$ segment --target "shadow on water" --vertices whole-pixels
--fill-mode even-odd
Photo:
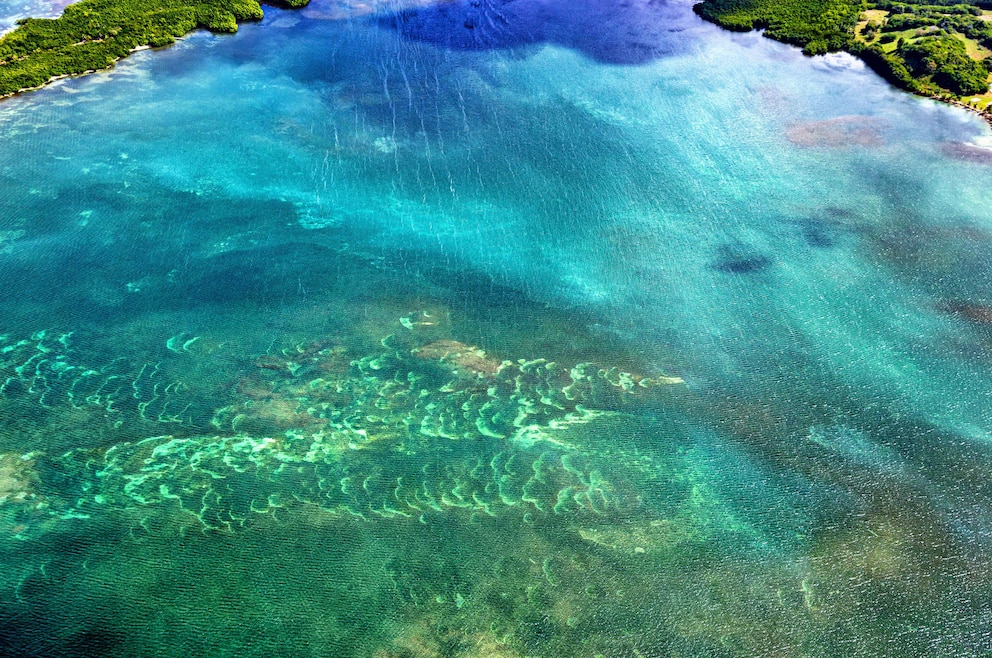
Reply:
[[[554,44],[576,50],[601,63],[624,65],[644,64],[678,50],[683,42],[676,34],[683,31],[696,19],[678,3],[649,0],[579,0],[572,2],[549,0],[526,1],[514,0],[458,0],[438,2],[428,7],[402,10],[376,19],[380,26],[396,30],[410,40],[425,42],[453,50],[474,51],[515,48],[543,44]]]

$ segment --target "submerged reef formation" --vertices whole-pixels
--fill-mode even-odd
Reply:
[[[97,365],[78,362],[72,346],[72,333],[57,333],[41,330],[26,338],[15,339],[8,335],[0,335],[0,395],[10,401],[17,401],[46,410],[57,409],[66,412],[78,412],[91,421],[97,418],[115,428],[144,421],[150,427],[162,423],[178,424],[193,423],[201,402],[199,395],[192,395],[188,385],[179,379],[174,367],[167,366],[164,361],[134,362],[122,356],[110,356],[105,363]],[[0,408],[0,415],[11,412]]]
[[[83,0],[67,7],[58,19],[23,19],[14,31],[0,38],[0,97],[39,87],[57,78],[110,68],[115,62],[139,48],[165,46],[196,29],[207,29],[216,32],[236,32],[238,21],[259,20],[263,17],[260,3],[255,0],[179,0],[166,3],[161,0]],[[293,7],[304,7],[309,0],[284,0],[283,4]]]
[[[0,550],[8,567],[0,578],[0,601],[18,614],[44,614],[49,648],[73,641],[59,635],[74,610],[104,610],[104,600],[124,601],[125,618],[108,626],[154,630],[122,635],[130,654],[141,653],[157,628],[151,619],[165,609],[171,620],[210,619],[212,637],[289,646],[301,638],[316,638],[335,655],[407,656],[633,655],[633,647],[657,640],[657,620],[644,620],[637,601],[657,598],[666,585],[673,558],[690,562],[709,551],[715,537],[736,539],[734,546],[757,545],[709,482],[705,454],[678,448],[682,436],[662,432],[664,402],[682,393],[681,379],[578,360],[503,359],[482,350],[434,310],[411,314],[359,337],[287,337],[260,354],[246,350],[236,358],[211,334],[180,333],[131,350],[110,369],[79,364],[103,362],[117,341],[61,331],[2,338],[0,417],[32,416],[52,436],[81,421],[97,439],[85,445],[59,435],[26,454],[0,451]],[[280,609],[326,633],[278,628]],[[264,593],[266,603],[257,609],[244,602]],[[198,378],[194,363],[214,376]],[[377,343],[381,328],[395,331]],[[616,633],[617,623],[636,634]]]
[[[992,149],[982,146],[974,144],[961,142],[945,142],[939,145],[941,153],[947,157],[967,162],[985,165],[992,165]]]
[[[874,117],[862,116],[841,116],[825,120],[797,122],[786,127],[786,137],[792,143],[798,146],[812,148],[837,148],[850,146],[863,147],[875,147],[883,144],[883,134],[886,127],[884,122]]]
[[[211,530],[228,529],[248,523],[253,514],[277,514],[282,507],[310,504],[332,514],[346,514],[368,520],[376,518],[411,518],[427,524],[433,515],[460,513],[495,517],[510,510],[519,511],[524,521],[534,521],[534,515],[579,513],[606,514],[625,505],[621,492],[578,452],[552,446],[499,448],[486,442],[427,452],[386,451],[343,453],[331,433],[305,437],[291,435],[285,438],[221,437],[155,437],[139,443],[116,446],[96,459],[78,453],[57,460],[58,466],[72,470],[80,492],[73,511],[78,514],[96,513],[101,505],[122,508],[167,504],[172,501]]]
[[[434,308],[339,336],[301,334],[239,350],[237,333],[158,335],[118,357],[119,336],[48,331],[0,337],[0,422],[50,437],[28,447],[12,428],[15,444],[0,447],[0,599],[10,618],[42,620],[8,642],[26,656],[36,644],[47,654],[69,653],[79,627],[94,635],[111,628],[118,655],[139,655],[171,632],[161,655],[184,655],[190,646],[261,646],[275,654],[307,655],[305,641],[332,655],[378,656],[758,655],[770,645],[797,651],[811,642],[863,639],[875,656],[888,638],[875,619],[905,619],[907,602],[930,615],[934,601],[956,601],[920,566],[944,555],[932,516],[918,527],[884,509],[839,530],[819,531],[799,510],[774,497],[741,503],[732,461],[676,416],[686,394],[679,378],[604,365],[610,357],[581,351],[559,360],[502,358],[470,342],[477,328]],[[854,427],[819,424],[800,436],[802,449],[828,455],[847,471],[928,486],[894,450],[882,450],[872,435]],[[881,610],[862,626],[851,610]],[[964,565],[953,563],[948,587],[958,585]],[[67,439],[62,433],[81,423],[84,432]],[[125,611],[108,622],[103,610]]]
[[[204,530],[227,530],[247,524],[256,514],[277,514],[281,507],[313,506],[333,515],[363,518],[412,519],[423,523],[440,514],[459,514],[470,520],[514,513],[527,524],[558,516],[627,514],[639,504],[637,488],[626,469],[638,466],[634,457],[591,446],[575,430],[645,402],[656,388],[682,383],[676,377],[648,377],[586,363],[564,366],[544,359],[494,360],[479,348],[448,338],[419,340],[412,332],[404,336],[387,335],[378,351],[354,359],[343,346],[316,342],[258,356],[232,387],[233,402],[213,409],[209,424],[214,433],[203,433],[196,401],[203,397],[182,382],[159,378],[161,363],[130,367],[122,358],[100,369],[74,365],[70,334],[36,333],[29,339],[2,338],[3,409],[19,403],[96,410],[115,418],[113,428],[137,422],[176,428],[172,433],[99,447],[81,447],[59,455],[27,455],[16,472],[6,467],[10,502],[44,499],[50,515],[62,518],[86,517],[110,510],[139,510],[154,506],[177,509],[196,518]],[[197,338],[182,333],[166,342],[167,350],[181,355],[197,344]],[[37,493],[18,483],[40,482]]]

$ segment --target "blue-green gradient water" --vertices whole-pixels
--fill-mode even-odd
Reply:
[[[318,0],[301,12],[266,7],[266,19],[229,37],[197,33],[168,49],[137,53],[114,68],[0,103],[0,654],[22,656],[248,655],[405,657],[992,656],[992,173],[988,127],[966,112],[896,92],[850,57],[809,58],[755,34],[731,35],[696,19],[688,3],[538,0],[359,4]]]

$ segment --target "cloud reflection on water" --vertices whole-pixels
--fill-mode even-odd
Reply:
[[[678,3],[649,0],[576,0],[569,2],[554,0],[448,0],[427,4],[415,1],[377,19],[380,25],[396,30],[408,39],[429,43],[455,50],[476,50],[503,49],[549,43],[573,49],[601,63],[624,65],[644,64],[678,50],[685,41],[676,35],[699,21]]]

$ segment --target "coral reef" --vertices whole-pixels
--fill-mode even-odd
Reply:
[[[940,144],[940,149],[941,153],[948,157],[962,161],[985,165],[992,165],[992,149],[987,147],[964,142],[948,141]]]
[[[34,465],[33,454],[19,455],[13,453],[1,453],[0,458],[0,505],[7,503],[23,503],[37,498],[34,488],[34,476],[33,469]]]
[[[33,453],[21,454],[8,452],[0,454],[0,538],[8,537],[22,539],[26,537],[29,531],[45,530],[50,520],[49,504],[45,496],[40,493],[37,468],[37,455]]]
[[[874,117],[862,116],[842,116],[823,120],[794,123],[787,126],[785,133],[788,140],[798,146],[808,148],[837,148],[853,146],[860,147],[876,147],[884,143],[883,136],[886,123]]]
[[[119,359],[99,369],[74,365],[69,333],[52,339],[40,331],[29,340],[5,339],[3,393],[22,395],[43,405],[66,404],[76,408],[96,407],[120,415],[119,424],[129,417],[184,430],[96,449],[82,448],[42,459],[41,472],[57,472],[64,487],[52,513],[76,517],[98,514],[101,510],[175,506],[196,518],[205,529],[232,529],[259,514],[277,514],[281,507],[307,505],[345,517],[409,519],[425,523],[440,514],[459,514],[472,521],[513,513],[529,524],[557,516],[626,514],[638,505],[636,485],[615,455],[603,456],[578,437],[576,428],[645,401],[653,389],[682,382],[677,377],[647,377],[584,362],[566,366],[542,359],[495,360],[479,348],[448,338],[424,341],[414,334],[385,337],[378,351],[353,359],[343,346],[317,341],[263,354],[232,388],[237,401],[212,411],[213,434],[199,433],[186,415],[199,392],[159,374],[168,368],[149,362],[136,368]],[[166,351],[182,359],[197,343],[196,335],[179,334],[166,341]],[[404,317],[403,326],[428,326],[425,313],[416,322]]]
[[[16,339],[0,334],[0,397],[31,402],[48,409],[67,404],[77,410],[87,409],[109,414],[122,425],[132,415],[152,423],[182,423],[189,420],[194,401],[187,385],[167,373],[163,361],[135,364],[123,357],[115,357],[100,366],[77,363],[72,345],[72,332],[57,334],[43,329],[27,338]],[[192,341],[184,342],[188,348]]]

